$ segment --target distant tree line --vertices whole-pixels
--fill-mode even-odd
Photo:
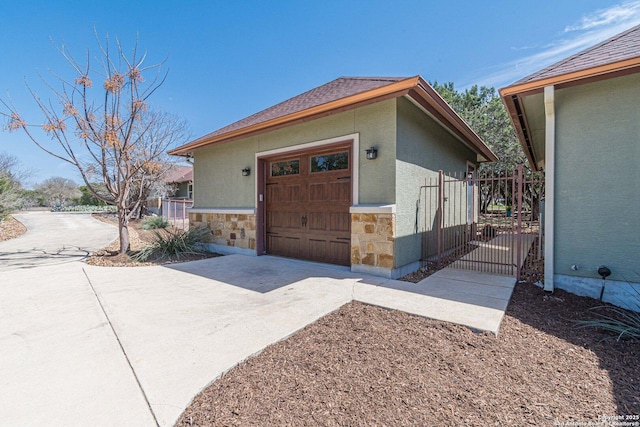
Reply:
[[[532,181],[542,181],[539,173],[531,170],[518,140],[507,111],[495,88],[483,86],[479,87],[475,85],[463,91],[457,90],[452,82],[441,84],[434,82],[432,86],[470,126],[498,157],[499,161],[492,163],[483,163],[480,167],[480,174],[490,174],[503,177],[512,176],[514,171],[519,165],[523,165],[524,178],[523,183],[523,204],[529,206],[535,219],[539,214],[540,199],[544,196],[544,184],[538,183],[533,185]],[[498,196],[503,203],[511,199],[511,188],[503,183],[507,181],[499,181],[501,187],[497,188],[488,185],[480,189],[480,209],[485,214],[488,207],[499,201],[494,199]]]
[[[60,177],[51,177],[35,185],[33,190],[24,188],[28,173],[21,168],[19,161],[16,157],[0,151],[0,220],[4,219],[7,215],[15,211],[27,208],[38,207],[61,208],[76,205],[105,206],[104,202],[93,195],[86,186],[79,186],[71,179]],[[95,183],[96,188],[100,187],[100,183]]]
[[[14,210],[21,208],[24,204],[26,195],[21,182],[24,178],[24,174],[19,168],[19,160],[14,156],[0,152],[0,221],[9,213]]]
[[[38,207],[47,207],[55,210],[67,208],[73,206],[95,206],[102,207],[107,205],[103,199],[96,197],[93,191],[86,185],[79,185],[71,179],[60,177],[51,177],[35,185],[33,189],[25,189],[25,178],[28,174],[19,168],[19,162],[16,157],[0,152],[0,220],[4,219],[10,213],[23,209]],[[143,197],[147,197],[151,195],[158,197],[166,197],[176,188],[163,182],[162,177],[157,182],[153,181],[144,192]],[[97,192],[107,194],[105,183],[93,182],[92,187]],[[145,212],[139,211],[137,217],[142,217]]]

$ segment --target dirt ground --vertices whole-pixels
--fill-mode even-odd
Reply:
[[[0,221],[0,241],[3,241],[15,238],[20,236],[26,232],[26,227],[21,223],[15,219],[11,216],[7,216],[5,220]]]
[[[598,301],[558,291],[551,297],[533,284],[518,284],[498,336],[477,334],[464,327],[353,302],[326,316],[288,339],[270,346],[257,356],[237,366],[195,398],[176,425],[181,426],[241,426],[290,425],[294,426],[435,425],[553,426],[561,422],[596,422],[607,416],[640,414],[640,342],[618,342],[604,331],[576,328],[575,320],[593,318],[592,307],[602,305]]]

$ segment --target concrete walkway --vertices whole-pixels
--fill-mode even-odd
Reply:
[[[354,300],[387,308],[398,310],[425,317],[459,324],[481,332],[490,332],[497,336],[499,329],[515,285],[515,278],[499,275],[446,268],[435,273],[416,284],[401,281],[366,279],[357,283],[355,289]]]
[[[465,325],[478,330],[497,332],[515,282],[514,278],[454,270],[443,270],[416,284],[351,273],[347,268],[272,257],[252,257],[232,255],[194,262],[164,266],[129,268],[110,268],[90,266],[77,262],[0,270],[0,425],[171,426],[194,397],[211,382],[240,362],[353,300]]]
[[[478,245],[478,247],[451,264],[449,268],[454,269],[471,270],[484,272],[499,275],[516,276],[517,270],[522,267],[529,251],[537,236],[529,234],[522,234],[519,246],[516,234],[507,233],[501,234],[486,242],[478,241],[470,242]],[[520,261],[518,265],[518,254],[520,255]]]

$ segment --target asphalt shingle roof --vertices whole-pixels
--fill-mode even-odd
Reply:
[[[522,84],[535,81],[558,76],[599,66],[613,63],[637,57],[640,57],[640,24],[628,30],[614,36],[592,47],[586,49],[578,53],[530,75],[514,83],[513,85]]]
[[[311,108],[350,96],[389,85],[406,79],[410,77],[341,77],[337,79],[296,96],[210,133],[199,139],[214,137],[274,119]]]
[[[169,152],[170,155],[193,156],[193,151],[211,144],[226,142],[260,132],[264,132],[332,114],[394,97],[409,96],[435,117],[446,128],[481,155],[482,161],[496,161],[497,157],[464,121],[456,113],[428,83],[419,76],[411,77],[342,77],[298,95],[199,138]]]
[[[168,183],[179,183],[191,181],[193,180],[193,168],[190,166],[173,166],[167,174],[164,181]]]

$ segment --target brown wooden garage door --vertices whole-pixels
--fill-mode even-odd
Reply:
[[[315,151],[286,156],[267,160],[266,197],[266,249],[269,254],[344,265],[350,265],[350,216],[349,211],[352,201],[351,181],[352,167],[350,145],[325,151]]]

